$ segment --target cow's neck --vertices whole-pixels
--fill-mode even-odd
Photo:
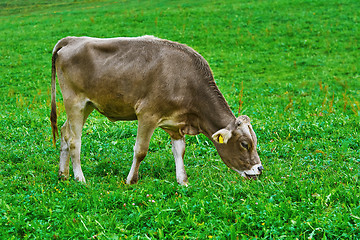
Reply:
[[[235,117],[228,105],[223,97],[215,96],[217,97],[211,96],[214,98],[208,98],[214,100],[210,102],[212,103],[207,103],[208,106],[202,106],[202,117],[200,120],[200,124],[203,134],[207,136],[209,139],[213,139],[210,137],[217,131],[226,127],[230,123],[235,120]]]

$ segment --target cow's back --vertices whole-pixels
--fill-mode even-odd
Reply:
[[[111,119],[118,120],[127,120],[136,119],[137,112],[145,108],[153,108],[158,114],[167,113],[181,106],[193,106],[192,102],[196,102],[196,97],[206,90],[212,77],[211,71],[206,62],[200,55],[190,48],[184,45],[148,36],[136,38],[121,38],[101,39],[85,37],[69,37],[60,41],[55,48],[61,48],[58,52],[57,66],[60,85],[70,87],[74,92],[84,94],[94,106],[102,113]]]

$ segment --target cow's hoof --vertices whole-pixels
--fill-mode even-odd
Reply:
[[[127,179],[126,184],[129,185],[137,184],[138,180],[136,179],[130,179],[132,180],[128,180]]]
[[[184,181],[178,181],[178,183],[179,185],[188,187],[189,182],[186,180]]]
[[[61,181],[65,181],[69,179],[69,175],[68,174],[64,174],[64,173],[59,171],[58,175],[58,179]]]
[[[188,179],[186,175],[184,176],[177,176],[177,181],[179,185],[188,186],[188,182],[189,184]]]
[[[75,178],[75,179],[77,182],[84,183],[85,185],[86,181],[84,177],[85,176],[78,176],[76,177]]]
[[[188,183],[188,182],[185,182],[179,185],[187,187],[189,186]]]
[[[62,175],[58,176],[59,181],[64,181],[68,180],[68,177],[64,176],[65,175]]]

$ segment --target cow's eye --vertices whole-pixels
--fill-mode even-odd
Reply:
[[[244,148],[248,150],[248,146],[249,147],[247,143],[243,142],[241,142],[241,146]]]

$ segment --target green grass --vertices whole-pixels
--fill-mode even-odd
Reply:
[[[360,2],[356,0],[232,1],[107,1],[80,1],[60,0],[50,4],[46,1],[28,1],[19,0],[0,4],[0,229],[0,239],[250,239],[360,239],[360,166],[360,64],[359,60],[360,46]],[[146,34],[153,35],[187,44],[202,54],[209,62],[218,85],[236,115],[241,95],[241,113],[250,116],[258,139],[258,150],[266,171],[258,181],[246,181],[224,165],[210,142],[204,136],[188,137],[185,161],[190,183],[188,187],[178,186],[175,177],[175,166],[171,151],[170,139],[161,129],[155,132],[150,145],[150,152],[141,166],[139,183],[129,187],[123,183],[130,169],[137,122],[112,123],[98,113],[92,113],[83,131],[82,166],[88,184],[79,184],[72,180],[59,182],[57,176],[59,153],[59,141],[56,148],[52,147],[49,117],[51,61],[51,50],[59,39],[68,35],[101,37],[138,36]],[[59,91],[59,126],[66,118]]]

